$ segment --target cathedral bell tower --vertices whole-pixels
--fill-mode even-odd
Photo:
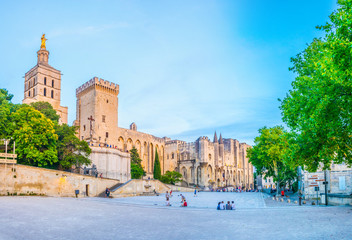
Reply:
[[[37,51],[37,64],[25,74],[24,93],[24,98],[22,103],[27,104],[34,102],[42,101],[49,102],[57,112],[60,117],[59,122],[60,124],[65,123],[67,124],[67,118],[68,108],[60,106],[61,100],[61,72],[49,65],[48,61],[49,57],[49,51],[46,50],[46,42],[45,33],[41,38],[41,46],[39,51]]]

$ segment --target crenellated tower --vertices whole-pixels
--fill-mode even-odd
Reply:
[[[75,126],[79,126],[78,135],[80,139],[93,143],[97,143],[103,145],[116,145],[118,137],[117,131],[118,127],[118,103],[119,85],[95,77],[76,89],[77,105]]]

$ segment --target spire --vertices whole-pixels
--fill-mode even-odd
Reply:
[[[217,137],[216,131],[215,130],[214,138],[213,142],[216,143],[218,142]]]
[[[44,64],[42,63],[47,64],[48,64],[49,53],[46,49],[46,41],[47,39],[45,38],[45,34],[43,34],[41,40],[41,47],[39,51],[37,52],[38,60],[37,59],[38,64]]]
[[[223,139],[221,133],[220,134],[219,143],[222,144],[223,144]]]

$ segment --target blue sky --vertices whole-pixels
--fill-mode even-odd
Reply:
[[[295,75],[287,69],[291,66],[290,58],[302,51],[314,38],[323,34],[314,27],[325,23],[332,11],[336,9],[336,1],[320,0],[287,0],[283,1],[245,0],[153,1],[116,1],[98,0],[96,1],[0,1],[0,27],[1,31],[0,46],[0,88],[5,88],[15,95],[13,102],[19,103],[23,100],[24,74],[36,64],[36,52],[40,47],[40,36],[45,32],[47,40],[47,48],[50,52],[49,64],[62,71],[62,105],[69,107],[69,123],[75,121],[75,89],[93,77],[96,76],[120,85],[119,104],[119,126],[127,129],[131,122],[136,122],[139,131],[150,133],[159,137],[166,136],[182,140],[193,141],[200,136],[208,136],[212,138],[215,130],[226,138],[233,138],[252,144],[259,128],[282,124],[278,98],[284,98]]]

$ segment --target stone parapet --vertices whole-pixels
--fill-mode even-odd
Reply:
[[[82,85],[76,89],[76,96],[80,95],[79,94],[92,87],[99,86],[111,91],[113,91],[117,95],[119,91],[119,85],[105,80],[97,77],[95,77],[93,78]]]

